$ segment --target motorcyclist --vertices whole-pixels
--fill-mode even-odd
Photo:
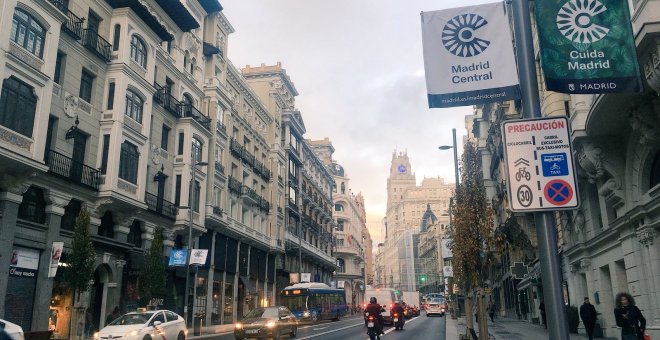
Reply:
[[[375,316],[376,321],[376,328],[379,334],[383,334],[383,320],[381,312],[384,310],[382,306],[377,303],[376,297],[370,297],[370,303],[366,306],[365,311],[365,324],[367,321],[367,312],[369,316]]]
[[[400,302],[395,302],[395,303],[392,309],[392,315],[396,314],[395,313],[399,315],[399,322],[401,322],[401,324],[405,324],[404,309],[403,304]]]

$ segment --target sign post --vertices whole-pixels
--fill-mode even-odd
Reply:
[[[538,253],[540,261],[544,287],[545,305],[547,309],[549,338],[555,340],[570,340],[567,326],[567,320],[562,299],[561,274],[557,254],[557,237],[554,231],[554,218],[550,212],[536,212],[534,215],[539,247]],[[537,118],[541,116],[541,112],[538,88],[529,5],[528,0],[513,0],[511,5],[514,24],[514,34],[516,42],[516,51],[522,96],[523,113],[526,118]]]

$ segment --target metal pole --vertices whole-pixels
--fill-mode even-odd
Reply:
[[[456,190],[458,190],[459,184],[459,174],[458,155],[457,148],[456,133],[456,129],[452,127],[453,147],[454,157],[455,177],[455,182]]]
[[[557,237],[555,233],[553,213],[547,212],[537,212],[534,216],[539,246],[538,256],[540,260],[542,277],[544,285],[544,295],[547,314],[549,339],[558,340],[569,340],[566,315],[563,306],[563,301],[561,285],[561,275],[557,252]],[[541,112],[537,79],[529,5],[528,0],[512,0],[512,6],[514,25],[515,43],[522,97],[523,114],[525,118],[532,118],[541,117]]]
[[[298,228],[299,248],[299,283],[302,283],[302,225],[301,220],[302,216],[299,216],[298,223]]]
[[[193,194],[192,194],[194,182],[195,171],[196,161],[194,152],[191,156],[192,163],[191,166],[191,175],[189,183],[189,199],[188,201],[189,217],[188,238],[187,245],[186,272],[185,277],[184,304],[184,318],[187,326],[190,320],[188,313],[189,293],[189,285],[190,267],[189,263],[191,248],[192,239],[193,221],[193,209],[192,202]]]

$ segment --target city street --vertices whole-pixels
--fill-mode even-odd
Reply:
[[[343,339],[347,340],[360,339],[368,339],[362,318],[352,316],[337,322],[322,323],[314,325],[306,325],[299,328],[296,339],[300,340],[305,339]],[[445,317],[426,317],[423,313],[422,316],[407,320],[403,330],[401,331],[395,331],[393,327],[386,327],[384,336],[381,336],[382,339],[409,339],[422,340],[427,339],[432,340],[445,339]],[[204,339],[223,340],[235,339],[232,333],[213,337],[204,336]]]

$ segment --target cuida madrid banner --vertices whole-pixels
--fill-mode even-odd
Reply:
[[[540,41],[541,61],[547,89],[552,91],[575,94],[612,93],[621,92],[638,92],[643,90],[627,0],[545,0],[535,2],[535,13]]]
[[[520,93],[517,69],[514,56],[511,32],[505,7],[503,2],[494,3],[426,12],[421,13],[423,49],[429,108],[438,108],[471,105],[499,101],[511,100],[520,98]]]

